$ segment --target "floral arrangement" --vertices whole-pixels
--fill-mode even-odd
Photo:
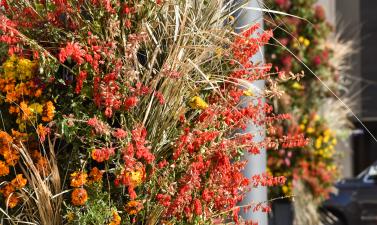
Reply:
[[[273,36],[271,31],[257,32],[259,25],[252,25],[239,34],[233,33],[232,20],[224,27],[224,19],[230,16],[220,1],[168,0],[123,1],[119,0],[52,0],[7,0],[1,1],[0,30],[0,53],[2,61],[0,80],[2,130],[0,134],[1,159],[0,159],[2,222],[13,224],[32,223],[49,225],[68,224],[205,224],[224,223],[228,221],[242,222],[237,213],[242,209],[237,205],[247,191],[260,185],[269,186],[284,185],[285,177],[262,174],[247,178],[241,173],[246,162],[241,158],[244,153],[258,154],[260,146],[304,146],[308,141],[301,135],[285,135],[277,142],[267,139],[263,142],[253,142],[253,134],[242,134],[235,132],[245,128],[248,123],[262,124],[273,130],[277,121],[289,119],[287,114],[274,114],[272,107],[260,99],[264,97],[274,98],[278,93],[275,89],[277,82],[269,64],[253,63],[249,60]],[[242,86],[241,79],[251,82],[259,79],[267,80],[266,92],[260,97]],[[244,209],[269,211],[269,202],[247,205]],[[287,78],[295,81],[298,77],[293,75]]]
[[[294,134],[298,132],[304,133],[305,137],[310,138],[311,142],[308,146],[284,150],[270,151],[269,168],[272,173],[287,176],[287,184],[281,187],[273,188],[271,192],[272,196],[289,195],[298,195],[297,197],[310,194],[310,198],[316,207],[334,191],[333,184],[338,180],[340,175],[338,161],[340,154],[334,150],[338,140],[350,128],[348,120],[348,110],[337,102],[337,96],[341,96],[346,91],[344,78],[341,73],[346,69],[345,59],[350,53],[351,42],[343,42],[334,36],[332,26],[327,22],[324,8],[315,1],[289,0],[275,0],[270,2],[271,9],[281,11],[291,16],[280,16],[276,14],[265,16],[267,27],[276,27],[274,34],[274,40],[270,41],[271,45],[267,46],[267,58],[283,72],[288,73],[301,73],[300,82],[296,80],[288,80],[282,83],[284,94],[280,100],[275,102],[275,112],[283,113],[291,110],[293,119],[291,123],[283,122],[278,124],[280,132],[269,134],[274,138],[279,138],[283,130],[288,130],[288,133]],[[312,211],[305,200],[300,200],[296,204],[305,203],[295,208],[299,211]],[[318,220],[312,223],[307,220],[296,224],[320,224]]]

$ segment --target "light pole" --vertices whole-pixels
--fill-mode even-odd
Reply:
[[[246,9],[241,9],[236,13],[235,28],[236,33],[241,31],[252,24],[259,23],[261,28],[258,32],[263,32],[263,12],[260,10],[250,10],[253,8],[262,8],[261,1],[255,0],[249,0],[245,6]],[[250,178],[254,175],[258,175],[264,173],[266,170],[267,158],[265,149],[260,149],[260,154],[255,155],[245,152],[244,159],[248,161],[244,171],[246,177]],[[249,97],[245,96],[242,102],[245,103],[240,107],[244,107],[248,104],[257,104],[257,101],[262,98],[262,102],[266,102],[262,95],[265,85],[264,79],[252,82],[244,81],[240,81],[240,85],[253,92],[253,96]],[[258,187],[256,188],[252,188],[250,192],[247,193],[243,201],[239,203],[240,206],[244,205],[248,205],[252,203],[258,203],[267,201],[267,187]],[[245,212],[241,208],[240,215],[246,220],[251,220],[256,222],[260,225],[267,225],[268,223],[267,213],[258,211],[253,213],[252,209]],[[253,141],[257,143],[265,140],[265,126],[259,126],[250,121],[244,133],[250,133],[254,135]],[[263,52],[263,48],[261,47],[258,53],[249,60],[254,62],[264,62]]]

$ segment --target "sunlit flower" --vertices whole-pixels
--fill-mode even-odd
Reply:
[[[103,172],[101,172],[97,167],[93,167],[95,168],[92,168],[89,174],[89,176],[88,181],[91,182],[98,182],[102,180]]]
[[[139,201],[134,200],[129,202],[125,205],[125,210],[128,214],[132,215],[136,215],[142,208],[143,210],[143,204]]]
[[[78,171],[71,174],[71,180],[70,185],[73,187],[81,187],[86,184],[88,175],[84,172]]]
[[[55,114],[55,108],[52,102],[50,101],[46,102],[46,103],[44,107],[44,117],[43,115],[42,119],[44,122],[48,122],[52,121],[53,118]]]
[[[17,206],[20,201],[20,198],[16,195],[18,194],[13,193],[13,194],[9,196],[6,200],[7,205],[9,208],[13,208]]]
[[[14,188],[18,189],[22,189],[27,184],[27,180],[25,178],[24,179],[22,174],[18,174],[11,182],[11,184]]]
[[[0,191],[5,198],[6,198],[12,194],[15,190],[15,187],[11,184],[9,183],[7,184],[0,189]]]
[[[208,104],[200,97],[199,96],[195,96],[190,100],[189,104],[191,108],[195,109],[199,109],[203,110],[207,108],[208,108]]]
[[[9,167],[4,163],[6,162],[0,161],[0,176],[4,176],[8,175],[10,171],[9,172]]]
[[[121,218],[116,210],[113,210],[113,217],[111,221],[108,225],[120,225],[121,223]]]
[[[71,200],[72,204],[76,206],[80,206],[84,205],[87,201],[88,199],[88,195],[86,190],[82,188],[77,188],[73,190],[71,196]]]

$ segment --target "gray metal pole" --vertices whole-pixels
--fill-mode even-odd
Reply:
[[[254,155],[246,153],[244,157],[248,162],[244,171],[244,175],[249,178],[255,175],[264,173],[266,170],[267,158],[265,149],[260,149],[260,154]],[[236,31],[238,32],[252,24],[259,23],[261,27],[260,33],[263,29],[263,12],[249,9],[244,9],[240,11],[236,17]],[[252,103],[257,104],[258,99],[262,99],[263,103],[265,100],[263,97],[263,92],[265,85],[264,79],[253,82],[241,81],[242,85],[253,91],[254,96],[250,97],[246,97],[242,101],[246,104]],[[258,203],[267,201],[267,187],[257,187],[252,189],[245,197],[243,201],[238,205],[246,205],[254,203]],[[245,213],[241,208],[240,215],[246,220],[251,220],[256,222],[260,225],[268,225],[268,218],[266,213],[258,211],[256,212],[249,210]],[[262,142],[265,138],[265,126],[258,126],[251,121],[244,132],[254,134],[254,142]],[[252,62],[264,62],[263,51],[262,47],[257,55],[250,59]],[[246,7],[259,8],[263,7],[260,1],[254,0],[250,0]]]

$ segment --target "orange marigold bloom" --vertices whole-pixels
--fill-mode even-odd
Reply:
[[[22,115],[21,119],[25,121],[29,120],[33,115],[33,113],[30,109],[25,101],[22,101],[20,104],[20,110],[22,114]]]
[[[8,175],[10,171],[9,172],[9,167],[2,161],[0,161],[0,176],[4,176]]]
[[[85,189],[81,188],[77,188],[75,189],[74,189],[71,195],[71,200],[73,205],[77,206],[81,206],[85,204],[87,202],[88,198],[87,191]]]
[[[129,179],[130,180],[130,184],[134,186],[135,187],[139,186],[142,182],[144,177],[144,171],[141,169],[139,169],[134,171],[128,172],[127,171],[126,175]]]
[[[5,148],[3,152],[3,156],[6,161],[6,162],[9,166],[13,166],[16,165],[19,159],[19,155],[17,151],[11,148]]]
[[[95,168],[92,168],[89,174],[89,181],[92,182],[98,182],[102,180],[103,172],[101,172],[97,167],[93,167]]]
[[[80,187],[86,184],[88,175],[86,173],[82,172],[75,172],[71,174],[71,181],[70,185],[73,187]]]
[[[13,142],[13,138],[7,133],[3,131],[0,131],[0,143],[3,145],[8,145]]]
[[[108,225],[120,225],[121,223],[121,218],[117,212],[117,211],[114,210],[113,213],[113,217],[111,221]]]
[[[128,214],[132,215],[136,215],[139,211],[143,209],[143,204],[139,201],[134,200],[129,202],[125,205],[125,210]]]
[[[14,186],[11,184],[9,183],[7,184],[3,187],[0,189],[0,191],[3,195],[6,198],[12,194],[15,190]]]
[[[20,199],[16,194],[12,194],[11,197],[10,195],[6,201],[7,205],[9,208],[13,208],[18,205],[18,204],[20,200]]]
[[[12,186],[16,188],[17,189],[22,189],[27,184],[27,180],[25,178],[24,179],[22,174],[18,174],[11,182]]]
[[[48,122],[52,121],[53,118],[55,113],[55,108],[52,102],[50,101],[49,101],[45,104],[44,109],[44,117],[43,115],[42,119],[44,122]]]
[[[14,106],[10,106],[9,109],[9,113],[12,114],[18,114],[20,111],[18,107]]]
[[[34,94],[35,97],[40,97],[42,94],[42,89],[37,89]]]

